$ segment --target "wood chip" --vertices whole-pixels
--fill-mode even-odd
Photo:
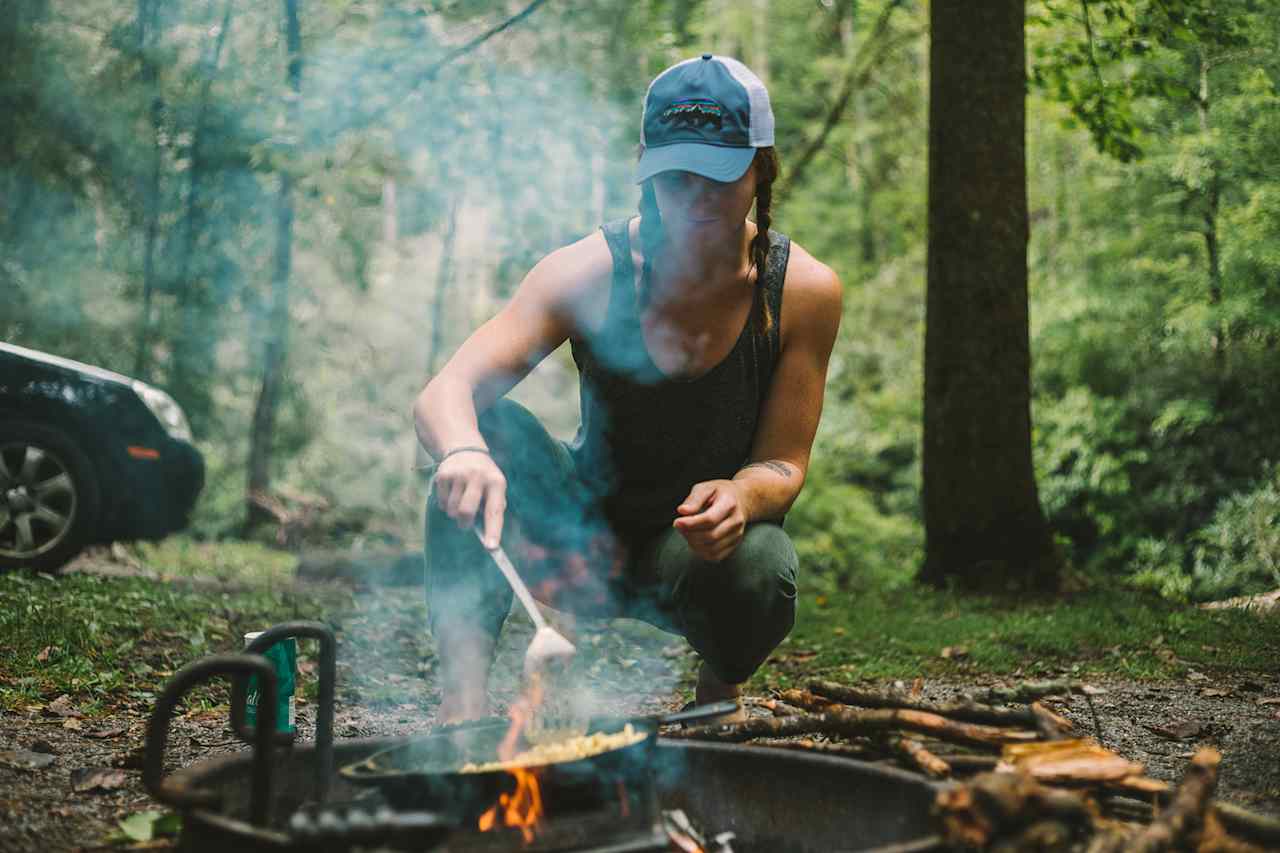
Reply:
[[[71,777],[72,790],[80,793],[108,792],[122,787],[128,782],[128,775],[124,770],[105,768],[81,768],[72,772]]]
[[[1144,768],[1141,763],[1131,761],[1101,746],[1093,739],[1072,739],[1021,744],[1007,744],[1002,751],[1002,761],[997,770],[1024,770],[1041,782],[1094,782],[1118,780],[1142,774]]]

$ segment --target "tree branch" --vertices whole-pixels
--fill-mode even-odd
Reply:
[[[371,121],[381,117],[393,107],[414,94],[419,87],[433,80],[443,68],[459,58],[473,51],[493,37],[523,21],[547,1],[545,0],[532,0],[522,10],[506,20],[460,46],[450,51],[423,71],[408,85],[399,101],[385,105],[373,111],[367,116],[367,120]]]
[[[884,8],[864,43],[878,41],[877,50],[864,61],[851,63],[842,82],[841,88],[818,134],[804,146],[796,162],[775,192],[775,197],[782,195],[798,184],[808,166],[825,145],[828,137],[839,122],[855,90],[866,84],[872,73],[893,47],[918,34],[915,30],[896,39],[882,40],[887,31],[892,14],[901,4],[903,0],[894,0]]]

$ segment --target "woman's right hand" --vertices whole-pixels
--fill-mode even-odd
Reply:
[[[438,505],[463,529],[471,529],[482,504],[484,528],[483,543],[490,551],[500,544],[506,503],[506,478],[490,455],[479,450],[460,452],[450,455],[438,465],[434,478],[434,493]]]

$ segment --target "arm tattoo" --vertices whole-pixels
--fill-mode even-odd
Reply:
[[[742,471],[752,468],[764,468],[774,472],[785,478],[791,478],[793,471],[793,467],[787,463],[776,460],[763,460],[765,461],[752,462],[740,469]]]

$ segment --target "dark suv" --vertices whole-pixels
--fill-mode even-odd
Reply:
[[[18,567],[57,570],[86,545],[124,539],[154,539],[183,528],[204,482],[204,459],[191,443],[191,432],[182,409],[168,394],[145,383],[87,364],[0,342],[0,570]]]

